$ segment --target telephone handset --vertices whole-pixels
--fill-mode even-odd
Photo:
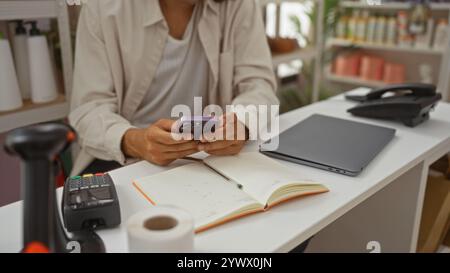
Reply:
[[[365,96],[359,96],[347,95],[346,99],[361,102],[361,104],[347,111],[356,116],[374,118],[399,120],[408,126],[413,127],[429,119],[429,113],[436,105],[438,101],[442,99],[442,95],[436,92],[436,86],[429,84],[416,83],[412,84],[398,84],[389,86],[374,90]],[[393,96],[383,96],[388,93],[393,93]]]
[[[377,99],[381,99],[386,93],[393,92],[400,92],[404,95],[409,94],[417,97],[428,96],[436,96],[436,86],[429,84],[417,83],[414,84],[399,84],[387,86],[382,88],[371,91],[369,94],[363,96],[353,95],[347,95],[346,97],[347,99],[359,102],[364,102]]]

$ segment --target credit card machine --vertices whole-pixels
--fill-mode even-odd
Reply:
[[[121,221],[120,208],[118,198],[114,184],[109,174],[98,173],[100,174],[88,174],[81,176],[76,176],[68,178],[64,186],[62,207],[64,223],[69,232],[79,231],[88,229],[111,228],[119,225]]]

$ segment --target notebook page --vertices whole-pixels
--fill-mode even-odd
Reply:
[[[158,205],[172,205],[184,209],[193,215],[196,229],[209,224],[228,215],[239,210],[244,207],[257,203],[256,201],[247,194],[240,190],[233,184],[209,169],[201,163],[192,163],[172,170],[136,180],[135,183],[144,194]]]
[[[297,183],[302,185],[317,184],[301,177],[290,169],[276,161],[258,152],[252,152],[250,153],[242,153],[236,156],[220,157],[211,156],[205,159],[205,163],[217,170],[225,176],[239,183],[243,186],[243,190],[257,200],[260,204],[267,204],[270,197],[276,190],[284,186]]]

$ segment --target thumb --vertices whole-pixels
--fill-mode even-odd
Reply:
[[[176,121],[168,119],[161,119],[156,122],[155,125],[156,126],[164,130],[164,131],[171,132],[172,128]]]

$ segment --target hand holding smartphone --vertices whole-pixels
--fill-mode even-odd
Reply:
[[[209,135],[215,133],[216,128],[219,126],[219,118],[212,116],[192,116],[190,117],[183,117],[180,119],[179,132],[181,134],[189,134],[193,135],[195,141],[200,141],[203,135]]]

